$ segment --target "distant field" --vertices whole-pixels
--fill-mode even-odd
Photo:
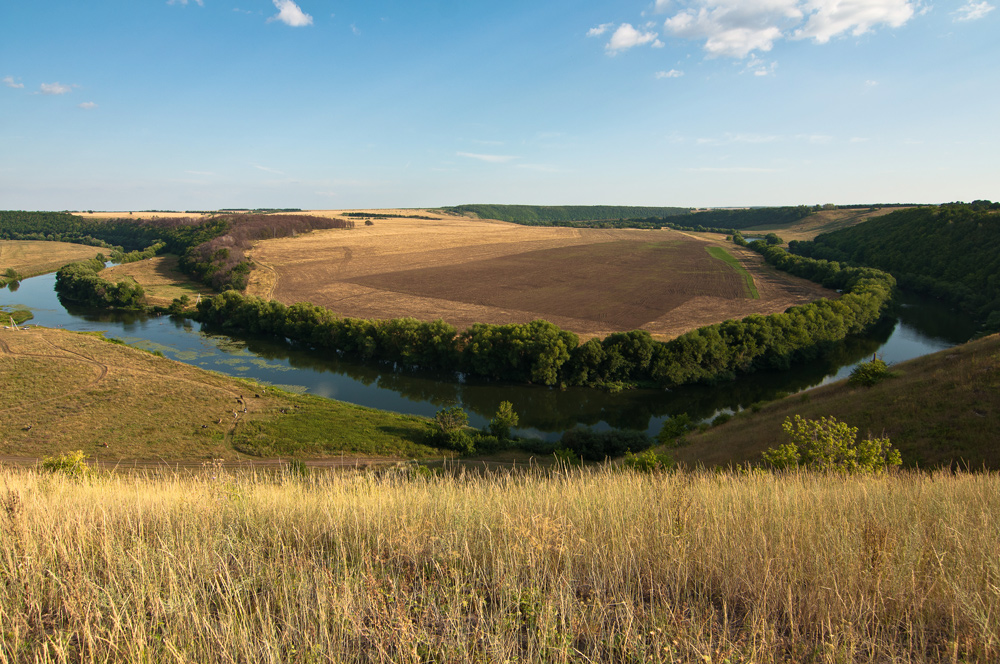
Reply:
[[[864,209],[839,209],[818,211],[793,224],[784,226],[776,225],[762,225],[746,229],[741,232],[745,235],[763,234],[769,232],[774,232],[786,242],[794,240],[805,241],[812,240],[816,235],[852,226],[872,218],[882,216],[898,210],[905,209],[904,207],[883,207],[875,210]]]
[[[8,268],[13,268],[24,277],[28,277],[55,271],[67,263],[91,258],[104,250],[98,247],[70,243],[45,241],[0,240],[0,275]]]
[[[542,318],[586,337],[639,328],[666,339],[699,326],[756,313],[772,313],[834,293],[765,266],[757,254],[727,244],[726,249],[747,269],[761,298],[753,300],[742,275],[704,250],[713,243],[669,230],[618,230],[533,227],[443,215],[421,210],[399,210],[398,214],[436,216],[436,220],[376,219],[371,227],[360,224],[353,230],[319,231],[297,237],[263,241],[251,253],[257,264],[248,292],[288,303],[307,301],[332,309],[341,315],[368,318],[412,317],[424,320],[442,318],[461,330],[476,322],[503,324]]]
[[[198,295],[209,296],[214,293],[211,289],[191,280],[188,276],[178,270],[177,266],[178,260],[177,256],[165,255],[146,260],[114,266],[101,272],[101,277],[114,283],[125,277],[131,277],[145,289],[147,304],[152,305],[168,306],[174,299],[187,295],[193,305]]]

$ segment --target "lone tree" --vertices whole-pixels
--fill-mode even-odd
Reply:
[[[888,467],[901,465],[901,457],[898,450],[893,449],[888,438],[872,438],[870,434],[866,440],[857,441],[858,428],[839,421],[832,417],[823,417],[819,420],[809,420],[795,414],[794,419],[786,418],[781,428],[791,437],[791,442],[768,450],[763,454],[764,460],[779,469],[802,467],[822,471],[869,472],[877,473],[884,472]]]

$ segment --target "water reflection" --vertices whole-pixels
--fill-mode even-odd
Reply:
[[[786,371],[763,372],[712,386],[694,386],[671,390],[631,390],[615,393],[585,388],[560,389],[469,380],[454,374],[395,372],[391,368],[346,361],[331,353],[318,353],[289,342],[255,338],[236,338],[204,331],[198,323],[170,316],[150,316],[133,312],[96,312],[60,303],[53,290],[54,274],[25,280],[17,294],[0,291],[0,304],[22,304],[34,310],[36,324],[82,331],[101,330],[132,345],[161,352],[174,359],[208,369],[375,408],[428,416],[445,406],[460,405],[470,413],[470,424],[484,426],[501,401],[511,401],[524,429],[551,438],[576,425],[636,429],[655,434],[666,418],[685,412],[695,419],[705,419],[720,411],[746,409],[756,402],[774,399],[782,393],[794,393],[845,376],[855,364],[877,353],[887,362],[899,362],[968,340],[976,330],[973,322],[938,303],[907,297],[898,304],[895,318],[885,321],[865,336],[853,338],[826,348],[817,357]]]

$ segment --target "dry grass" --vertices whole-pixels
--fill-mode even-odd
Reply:
[[[617,230],[534,227],[427,213],[420,210],[401,210],[398,214],[437,216],[434,220],[406,219],[375,219],[373,227],[360,224],[354,230],[319,231],[297,237],[260,242],[251,253],[257,264],[248,292],[291,304],[301,300],[327,307],[346,317],[389,318],[409,316],[425,320],[442,318],[462,330],[477,321],[499,324],[543,318],[586,338],[639,327],[659,338],[669,338],[699,326],[756,313],[776,313],[793,305],[836,294],[805,281],[769,269],[751,252],[737,252],[727,247],[752,274],[762,297],[758,300],[735,296],[724,266],[704,252],[705,241],[672,231]],[[646,248],[656,245],[665,252],[659,261]]]
[[[323,400],[319,407],[310,399],[206,371],[139,350],[107,342],[95,336],[34,327],[29,331],[0,330],[0,459],[35,458],[80,449],[99,460],[111,463],[123,460],[161,461],[197,463],[206,459],[246,460],[233,446],[252,432],[310,427],[326,434],[306,440],[301,452],[312,457],[337,457],[346,450],[352,462],[365,455],[419,457],[438,452],[418,444],[427,428],[426,420]],[[300,454],[295,448],[282,450],[283,457]],[[262,360],[247,356],[246,362]]]
[[[793,224],[784,226],[764,225],[753,227],[742,232],[746,235],[764,234],[770,232],[776,232],[786,243],[793,240],[806,241],[812,240],[817,235],[856,225],[869,219],[885,215],[906,208],[902,207],[885,207],[872,210],[866,208],[858,209],[847,209],[821,210]]]
[[[106,250],[96,247],[62,242],[40,241],[0,240],[0,275],[8,268],[12,268],[26,278],[55,271],[64,265],[76,261],[92,258],[101,252]]]
[[[988,662],[1000,657],[999,481],[997,475],[903,475],[868,478],[808,475],[640,475],[609,470],[548,475],[415,479],[393,475],[344,473],[305,480],[227,475],[212,469],[197,477],[156,479],[122,475],[73,480],[26,471],[0,471],[0,628],[0,662],[709,662],[792,662],[857,663]]]
[[[673,456],[688,464],[723,465],[748,461],[759,462],[762,451],[785,441],[780,427],[785,418],[797,414],[812,419],[831,415],[860,429],[860,435],[888,436],[903,457],[904,464],[931,468],[951,464],[978,469],[983,467],[1000,468],[1000,448],[997,444],[997,433],[1000,429],[1000,334],[992,336],[889,367],[896,376],[872,387],[853,387],[843,381],[764,405],[758,414],[746,411],[724,424],[703,433],[688,436],[689,445],[673,450]]]
[[[194,305],[198,295],[209,296],[215,293],[209,288],[193,281],[177,268],[178,257],[170,255],[164,255],[145,260],[113,266],[103,271],[101,277],[114,283],[128,276],[144,287],[146,304],[153,306],[169,306],[174,299],[187,295]]]

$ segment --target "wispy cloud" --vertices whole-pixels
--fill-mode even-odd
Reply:
[[[291,0],[273,0],[273,4],[279,11],[279,13],[269,18],[267,22],[279,21],[293,27],[301,27],[308,26],[313,24],[313,19],[311,15],[304,13],[298,5]]]
[[[996,8],[988,2],[974,2],[970,0],[968,2],[953,13],[954,21],[958,22],[978,20],[984,17]]]
[[[178,5],[186,6],[189,2],[189,0],[168,0],[167,5]],[[203,0],[194,0],[195,3],[200,6],[204,6]]]
[[[91,102],[84,102],[78,105],[79,108],[89,110],[99,107],[95,102],[89,101]]]
[[[285,175],[285,173],[281,171],[254,163],[251,163],[252,166],[257,169],[266,172],[279,175]]]
[[[490,163],[505,163],[516,159],[519,157],[508,155],[482,154],[477,153],[457,152],[456,155]]]
[[[719,173],[770,173],[779,172],[779,169],[755,167],[693,167],[681,169],[688,172]]]
[[[40,84],[40,93],[47,95],[62,95],[71,92],[73,86],[65,85],[55,82],[50,84],[44,83]]]
[[[664,45],[657,38],[656,32],[643,32],[638,30],[628,23],[624,23],[618,27],[605,47],[610,56],[640,45],[650,44],[655,47]]]
[[[673,69],[668,70],[670,71],[659,71],[654,74],[656,79],[675,78],[683,77],[684,72],[679,70]]]
[[[12,76],[7,76],[0,80],[7,87],[19,89],[24,88],[24,84],[16,82]]]
[[[590,29],[587,33],[587,37],[594,37],[602,35],[614,25],[613,23],[604,23]]]

